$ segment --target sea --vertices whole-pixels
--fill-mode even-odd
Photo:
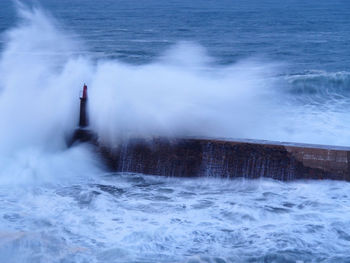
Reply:
[[[101,143],[115,147],[131,138],[151,138],[155,136],[253,139],[344,146],[350,146],[350,2],[346,0],[135,0],[0,0],[0,263],[24,262],[95,263],[123,262],[154,263],[303,262],[350,262],[350,186],[349,182],[300,180],[291,182],[282,182],[264,178],[254,179],[192,178],[163,177],[130,173],[114,173],[106,170],[90,144],[80,144],[68,148],[66,143],[78,125],[79,113],[79,97],[84,84],[88,85],[88,109],[90,129],[96,133]]]

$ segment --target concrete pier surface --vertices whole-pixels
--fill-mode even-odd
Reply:
[[[131,172],[164,176],[191,177],[211,176],[215,177],[234,178],[238,177],[253,178],[266,177],[285,181],[299,179],[326,179],[350,181],[349,159],[350,153],[350,147],[344,147],[291,143],[236,139],[230,140],[225,139],[193,138],[174,139],[166,138],[153,138],[151,139],[134,139],[113,148],[97,144],[98,151],[111,169],[118,172]]]

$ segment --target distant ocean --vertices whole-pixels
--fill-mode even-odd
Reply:
[[[229,64],[248,57],[261,56],[275,61],[287,63],[292,67],[291,73],[300,73],[313,70],[323,70],[331,72],[347,71],[350,58],[350,53],[348,47],[350,37],[349,2],[345,0],[326,1],[328,0],[312,1],[293,0],[281,1],[273,0],[259,1],[253,0],[191,1],[173,0],[169,1],[147,0],[136,1],[120,0],[105,0],[101,1],[79,0],[70,1],[66,0],[48,0],[39,2],[41,6],[47,10],[61,22],[63,27],[77,33],[87,43],[87,50],[94,53],[98,56],[120,59],[124,61],[138,64],[150,62],[162,52],[179,41],[193,41],[205,47],[218,64]],[[1,1],[0,32],[16,24],[14,5],[11,0]],[[37,3],[39,1],[24,1]]]
[[[113,174],[105,172],[87,144],[67,149],[64,141],[76,129],[79,109],[79,94],[84,83],[88,85],[90,126],[104,143],[115,145],[131,137],[170,136],[198,136],[259,139],[350,146],[350,4],[348,0],[319,1],[285,0],[221,0],[170,0],[67,0],[17,1],[1,0],[0,6],[0,262],[136,262],[350,262],[350,213],[349,182],[303,181],[285,183],[269,180],[224,180],[216,178],[192,179],[163,178],[139,174]]]

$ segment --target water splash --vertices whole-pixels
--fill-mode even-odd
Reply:
[[[278,68],[281,64],[255,59],[248,59],[229,66],[217,66],[214,59],[207,55],[205,49],[194,43],[184,42],[179,43],[162,54],[150,64],[140,65],[133,65],[110,59],[94,59],[92,55],[79,52],[84,42],[71,32],[67,32],[62,25],[41,9],[20,6],[18,10],[19,24],[5,33],[6,42],[0,58],[0,154],[3,160],[17,160],[13,156],[32,156],[31,152],[55,152],[59,154],[65,147],[65,138],[73,132],[78,122],[79,92],[85,81],[89,87],[89,110],[92,129],[97,132],[102,142],[114,144],[129,137],[172,136],[190,136],[233,137],[290,141],[325,144],[348,145],[350,119],[348,112],[348,94],[332,87],[333,94],[342,94],[345,99],[337,99],[318,101],[313,98],[303,100],[298,92],[289,92],[288,83],[297,89],[304,81],[302,77],[282,76]],[[325,82],[337,83],[338,74],[328,76],[324,74],[311,83],[317,86]],[[327,98],[328,93],[321,93],[322,97]],[[305,86],[310,82],[308,76]],[[347,77],[342,73],[342,79]],[[5,167],[8,163],[2,162]]]

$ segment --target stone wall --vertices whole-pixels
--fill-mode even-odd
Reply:
[[[98,150],[107,164],[113,171],[124,172],[131,172],[165,176],[190,177],[208,176],[229,178],[240,177],[250,178],[267,177],[282,180],[307,179],[329,179],[350,181],[349,162],[350,148],[297,144],[288,144],[257,141],[234,141],[203,139],[177,139],[155,138],[147,140],[143,139],[133,140],[113,148],[98,146]]]

